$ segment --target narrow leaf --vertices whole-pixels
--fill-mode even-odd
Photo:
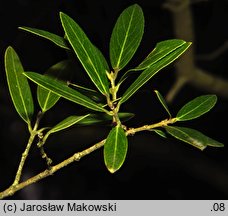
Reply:
[[[97,114],[91,114],[87,116],[87,117],[83,119],[79,122],[77,123],[80,125],[90,125],[107,124],[111,124],[113,120],[113,117],[107,114],[103,113],[99,113]],[[119,119],[120,117],[121,122],[123,122],[127,121],[133,117],[134,117],[134,114],[132,113],[118,113]]]
[[[102,94],[107,95],[109,94],[109,84],[108,79],[106,75],[106,71],[109,71],[108,65],[103,55],[102,54],[90,41],[79,25],[71,18],[65,14],[61,12],[60,15],[61,21],[68,40],[81,63],[88,74],[90,78]]]
[[[177,121],[185,121],[197,118],[202,115],[206,113],[211,109],[213,108],[217,101],[217,99],[216,95],[202,95],[204,96],[200,96],[187,103],[187,104],[183,106],[177,114],[176,119],[177,117]]]
[[[62,97],[75,103],[83,106],[96,111],[103,112],[107,112],[102,106],[96,103],[92,100],[84,95],[73,89],[67,86],[66,83],[59,81],[47,76],[41,75],[37,73],[31,72],[26,72],[28,73],[24,73],[24,75],[37,84],[47,89],[52,91],[56,94]]]
[[[142,70],[143,70],[149,67],[157,62],[163,58],[170,53],[171,53],[177,49],[178,48],[184,45],[186,42],[182,40],[178,39],[170,39],[168,40],[162,41],[156,44],[155,48],[152,51],[143,61],[141,64],[134,69],[131,70],[137,70],[135,71]]]
[[[43,112],[45,112],[54,106],[59,99],[60,97],[59,95],[55,94],[51,91],[44,88],[40,86],[38,86],[37,91],[37,98],[40,106]],[[46,76],[50,76],[54,78],[52,79],[58,79],[63,77],[68,70],[70,66],[71,62],[68,60],[65,60],[61,61],[49,68],[45,74]]]
[[[202,133],[194,129],[183,127],[166,126],[165,128],[168,133],[174,137],[195,147],[201,150],[203,150],[208,146],[218,147],[222,147],[225,146],[221,143],[208,137]]]
[[[186,43],[185,41],[177,39],[169,39],[171,40],[167,40],[157,43],[155,47],[149,55],[144,59],[142,63],[135,68],[129,70],[125,73],[123,75],[120,79],[119,84],[120,84],[127,78],[134,73],[138,72],[139,71],[144,70],[157,62],[163,58],[164,58],[164,56],[174,51],[179,47],[180,47]]]
[[[110,45],[110,58],[112,67],[116,70],[120,70],[124,68],[131,59],[136,51],[141,41],[143,35],[144,29],[144,18],[142,9],[136,4],[134,4],[123,11],[119,17],[115,25],[111,36]]]
[[[165,100],[163,96],[156,90],[153,91],[156,93],[156,94],[160,102],[168,114],[170,118],[172,117],[167,105]]]
[[[64,120],[60,122],[49,131],[48,130],[48,134],[54,133],[68,128],[78,123],[90,115],[91,114],[86,114],[88,115],[80,116],[70,116],[65,119]]]
[[[67,44],[67,42],[64,38],[57,35],[44,30],[36,29],[37,28],[25,27],[19,27],[19,29],[23,30],[36,35],[42,37],[51,41],[57,45],[58,46],[62,48],[70,50],[69,49],[69,48]]]
[[[102,102],[104,99],[103,95],[102,95],[98,92],[92,89],[87,88],[73,83],[67,83],[72,86],[81,93],[87,96],[96,102]]]
[[[14,106],[21,117],[26,123],[30,124],[31,118],[33,114],[34,110],[34,107],[33,100],[29,84],[27,79],[23,74],[24,70],[19,58],[17,54],[13,48],[9,46],[6,50],[5,55],[5,68],[8,85],[10,93]]]
[[[122,103],[126,102],[139,88],[147,82],[159,71],[171,63],[179,57],[182,53],[186,51],[186,50],[190,45],[192,43],[185,42],[184,44],[173,51],[173,52],[165,54],[165,52],[163,58],[160,58],[159,61],[156,62],[156,64],[153,64],[142,72],[139,76],[131,85],[126,91],[123,95],[120,101]]]
[[[108,170],[112,173],[116,172],[123,164],[125,160],[128,146],[128,142],[125,132],[121,126],[118,125],[112,129],[109,134],[104,145],[104,158],[105,164]]]
[[[167,138],[166,133],[165,133],[161,130],[155,129],[150,130],[154,132],[163,138]]]

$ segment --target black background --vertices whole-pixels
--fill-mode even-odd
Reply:
[[[148,132],[137,134],[129,138],[129,150],[125,164],[116,174],[110,174],[105,168],[101,149],[84,158],[79,162],[72,164],[49,177],[16,193],[12,198],[17,199],[228,199],[228,181],[227,120],[228,99],[218,97],[218,103],[213,110],[199,119],[188,122],[183,125],[195,128],[225,144],[225,148],[208,148],[202,152],[192,147],[171,138],[166,140]],[[109,40],[113,26],[122,10],[134,3],[138,3],[142,8],[145,16],[145,33],[140,47],[129,66],[137,65],[151,50],[157,42],[174,37],[173,33],[171,13],[161,8],[164,1],[133,1],[129,0],[121,1],[96,1],[88,0],[78,1],[68,0],[62,1],[58,0],[52,1],[41,0],[37,1],[21,0],[10,0],[1,2],[0,13],[0,69],[1,73],[0,86],[0,190],[7,188],[13,181],[20,158],[26,144],[29,135],[25,124],[17,114],[10,99],[6,83],[4,68],[4,50],[10,45],[14,47],[20,57],[25,69],[42,73],[53,64],[67,57],[64,51],[50,42],[19,30],[17,26],[26,26],[43,29],[63,36],[58,12],[62,11],[74,18],[85,31],[90,39],[99,47],[107,58]],[[195,46],[197,54],[212,52],[227,40],[228,1],[224,0],[210,0],[201,2],[192,6],[196,36]],[[168,91],[174,82],[174,68],[170,66],[158,75],[141,89],[130,101],[123,106],[123,110],[135,113],[135,117],[125,124],[131,128],[158,121],[167,117],[158,102],[152,90],[157,88],[164,96]],[[76,152],[82,150],[106,137],[111,128],[102,126],[74,128],[52,136],[46,145],[46,150],[56,164]],[[52,125],[71,114],[77,114],[82,108],[62,99],[53,109],[49,111],[43,121],[43,125]],[[227,52],[212,61],[197,61],[198,65],[223,78],[228,79],[227,73],[228,69]],[[183,104],[197,96],[209,93],[186,85],[179,93],[170,106],[171,112],[176,113]],[[33,176],[46,168],[34,144],[25,167],[23,179]],[[73,78],[75,82],[81,81],[82,68],[79,66]],[[35,97],[36,86],[31,84],[32,89]]]

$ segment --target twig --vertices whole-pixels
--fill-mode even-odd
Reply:
[[[51,175],[52,175],[59,170],[72,163],[76,161],[78,161],[83,157],[104,146],[106,139],[103,140],[84,150],[80,152],[76,153],[72,156],[56,165],[51,167],[40,173],[18,184],[14,184],[12,185],[7,189],[0,193],[0,199],[2,199],[6,197],[14,195],[15,193],[16,192],[22,189],[27,186],[37,182]],[[161,121],[161,122],[150,125],[145,125],[141,127],[135,128],[131,128],[126,131],[126,135],[129,136],[129,135],[133,135],[138,132],[149,130],[153,129],[154,128],[167,126],[168,124],[172,124],[176,122],[176,118],[171,118],[173,119],[168,119]]]
[[[18,169],[16,174],[15,179],[13,183],[13,186],[18,185],[19,181],[20,181],[22,172],[24,165],[29,153],[31,146],[36,135],[36,134],[32,132],[27,145],[24,152],[22,154],[21,160],[19,164]]]
[[[62,168],[76,161],[78,161],[83,157],[86,155],[91,153],[96,150],[100,148],[104,145],[105,140],[103,140],[98,143],[94,145],[89,148],[84,150],[81,152],[75,153],[74,155],[58,164],[54,166],[49,169],[46,169],[46,170],[27,180],[17,185],[13,185],[4,191],[0,193],[0,199],[3,199],[4,197],[11,196],[16,192],[22,189],[27,186],[37,182],[53,174]]]
[[[21,160],[19,164],[18,169],[16,174],[15,179],[12,185],[14,186],[19,184],[17,183],[21,182],[20,181],[23,168],[26,160],[29,154],[30,149],[37,134],[37,129],[39,125],[41,119],[43,115],[43,113],[42,112],[38,112],[35,124],[33,129],[32,130],[30,122],[28,125],[29,127],[30,137],[28,141],[27,145],[23,153],[22,154]]]
[[[185,1],[177,0],[168,0],[164,3],[163,7],[171,11],[173,16],[174,32],[176,37],[184,40],[193,42],[193,45],[179,58],[175,68],[176,68],[176,82],[174,85],[174,90],[171,88],[166,97],[171,103],[175,96],[184,84],[188,83],[195,87],[199,89],[203,89],[209,92],[215,93],[228,99],[228,81],[220,78],[200,68],[198,68],[195,62],[194,43],[194,30],[193,32],[194,27],[191,9],[190,7],[192,1],[188,0],[183,0]],[[213,58],[222,52],[227,49],[227,45],[225,42],[225,46],[220,49],[215,53],[213,53]],[[182,80],[185,80],[183,84]]]

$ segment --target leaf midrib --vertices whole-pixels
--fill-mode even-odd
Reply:
[[[43,110],[46,110],[49,98],[50,98],[51,91],[49,90],[48,89],[48,93],[44,103]],[[46,88],[46,90],[47,90],[47,89]]]
[[[74,124],[75,124],[85,118],[89,116],[91,114],[86,114],[88,115],[81,116],[81,118],[78,118],[77,121],[70,124],[69,127],[73,125]],[[60,127],[58,126],[56,131],[56,127],[57,125],[53,127],[49,132],[49,134],[57,132],[61,130],[62,129],[59,130],[58,128]],[[67,121],[65,124],[61,124],[63,125],[67,125]],[[63,127],[62,131],[63,129],[67,129]]]
[[[27,27],[19,27],[19,29],[21,29],[30,33],[34,34],[38,36],[46,39],[51,41],[58,46],[62,48],[70,50],[69,49],[69,46],[68,48],[66,43],[65,45],[64,38],[61,37],[50,32],[48,32],[44,30],[38,29]]]
[[[26,122],[29,122],[28,113],[28,111],[24,102],[23,94],[22,93],[21,86],[19,84],[18,77],[16,71],[15,63],[14,60],[14,56],[11,50],[10,56],[11,54],[12,61],[13,71],[15,75],[17,87],[19,91],[19,94],[21,98],[22,103],[24,110],[25,114],[24,118],[25,116],[26,120],[25,118]],[[22,114],[23,116],[23,113]]]
[[[202,142],[200,146],[200,144],[198,145],[197,145],[189,140],[196,141],[198,141],[187,134],[187,133],[183,131],[176,127],[174,127],[168,126],[174,130],[178,131],[180,133],[185,136],[186,136],[187,140],[183,139],[179,137],[179,139],[190,144],[191,145],[192,145],[201,149],[200,147],[202,146],[202,149],[207,147],[207,144],[204,145]]]
[[[86,103],[88,103],[92,105],[93,106],[95,105],[89,101],[85,100],[84,98],[77,95],[75,95],[71,92],[67,92],[61,89],[60,87],[53,85],[50,84],[50,86],[51,86],[57,89],[62,91],[63,92],[67,93],[71,98],[76,98]],[[56,92],[54,93],[58,94],[60,96],[62,95]],[[62,96],[65,97],[67,96]],[[71,89],[70,87],[69,89]]]
[[[155,74],[155,73],[165,67],[167,64],[163,65],[160,69],[160,66],[153,71],[155,72],[151,75],[150,73],[146,74],[144,78],[138,81],[139,82],[134,85],[139,89],[145,82],[145,80],[148,80],[148,77],[152,78]],[[135,92],[135,89],[132,89],[123,97],[128,99],[132,94],[132,92]],[[126,99],[125,99],[122,101],[121,100],[122,104],[124,100],[125,103]],[[164,58],[161,58],[158,62],[162,60]],[[168,58],[168,56],[166,60],[170,59]],[[146,70],[150,68],[150,67],[146,69]],[[144,72],[143,70],[142,74]],[[167,55],[164,57],[165,58]]]
[[[208,101],[211,97],[209,98],[203,102],[199,105],[197,106],[193,109],[183,115],[177,118],[180,119],[181,119],[187,115],[200,107]]]
[[[83,44],[82,45],[81,41],[78,37],[78,36],[75,32],[73,28],[69,22],[69,27],[70,27],[73,33],[77,39],[79,43],[84,51],[91,65],[95,72],[98,79],[99,80],[104,92],[107,93],[105,87],[104,88],[103,84],[102,80],[101,80],[98,72],[89,55]],[[84,64],[82,60],[80,59],[81,62],[85,68],[87,68]],[[89,75],[92,80],[93,78],[89,72],[88,75]],[[85,39],[85,41],[88,41],[90,43],[89,39]],[[74,47],[73,44],[70,40],[71,45]],[[68,33],[66,31],[66,33],[68,36],[69,37]],[[76,52],[75,47],[74,49],[77,54],[77,50]],[[91,45],[93,46],[92,43]]]
[[[127,29],[126,36],[124,39],[124,40],[121,51],[119,55],[119,56],[116,67],[119,68],[120,63],[123,53],[125,46],[129,33],[130,28],[133,18],[133,16],[135,12],[135,7],[131,15],[129,24]]]
[[[78,92],[76,93],[81,95],[80,96],[76,95],[71,92],[63,90],[62,88],[57,85],[51,84],[53,83],[48,83],[49,86],[54,89],[60,90],[60,92],[63,92],[70,96],[69,97],[59,94],[61,93],[55,92],[54,93],[60,96],[61,97],[63,97],[76,103],[74,99],[78,100],[82,102],[85,102],[83,103],[87,105],[85,106],[91,109],[87,104],[89,104],[92,106],[90,107],[97,108],[93,110],[101,111],[105,112],[106,110],[101,107],[97,104],[92,103],[84,98],[84,97],[86,97]],[[40,84],[42,87],[48,90],[54,92],[51,90],[45,86],[43,84],[44,81],[38,77],[37,77],[41,83]],[[39,82],[35,80],[34,80],[33,76],[31,77],[28,73],[28,77],[34,81],[35,83],[39,84]],[[77,91],[75,90],[70,88],[66,86],[65,85],[65,89],[67,87],[71,91]],[[80,104],[78,101],[77,104]],[[91,99],[89,98],[88,98],[89,100]],[[57,82],[59,81],[54,81]]]
[[[116,131],[115,136],[115,140],[114,151],[112,164],[112,168],[115,169],[115,165],[116,153],[118,142],[117,138],[118,140],[118,135],[119,131],[118,133],[119,127],[117,126],[116,130],[115,133]]]

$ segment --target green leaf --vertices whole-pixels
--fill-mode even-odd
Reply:
[[[97,114],[91,114],[89,115],[85,118],[81,120],[78,124],[81,125],[90,125],[107,124],[105,123],[111,124],[113,119],[113,117],[107,114],[103,113],[99,113]],[[133,117],[134,117],[134,114],[132,113],[118,113],[119,119],[120,117],[121,122],[123,122],[127,121]]]
[[[104,158],[105,164],[108,170],[112,173],[116,172],[123,164],[125,160],[128,147],[128,142],[125,132],[121,126],[118,125],[112,129],[109,134],[104,145]]]
[[[156,44],[155,48],[152,51],[143,61],[143,62],[134,69],[131,69],[137,71],[146,69],[147,68],[159,61],[165,56],[174,51],[178,48],[184,45],[186,42],[182,40],[178,39],[171,39],[163,41],[162,41]]]
[[[154,64],[160,60],[165,56],[163,55],[167,55],[170,53],[174,51],[179,47],[186,43],[185,41],[177,39],[171,39],[167,40],[157,43],[155,47],[149,55],[144,59],[142,63],[135,68],[128,70],[120,79],[119,84],[120,84],[127,78],[134,73],[138,73],[138,71],[144,70]]]
[[[37,28],[23,27],[19,27],[19,29],[23,30],[28,32],[39,36],[49,40],[56,44],[58,46],[62,48],[70,50],[69,49],[69,48],[65,39],[64,38],[57,35],[44,30],[36,29]]]
[[[165,53],[167,54],[163,53],[163,58],[161,58],[154,64],[153,64],[142,72],[139,76],[131,85],[125,92],[122,97],[120,101],[120,103],[124,103],[125,102],[143,85],[147,82],[159,71],[171,63],[178,58],[181,54],[185,52],[188,47],[189,47],[191,43],[190,42],[186,42],[171,52]]]
[[[156,90],[153,91],[156,93],[156,94],[160,102],[168,114],[171,119],[171,114],[169,110],[165,100],[163,96]]]
[[[6,50],[5,55],[5,68],[8,85],[11,97],[15,108],[18,113],[25,122],[30,125],[31,119],[34,112],[34,107],[33,100],[29,84],[27,79],[23,74],[24,70],[19,58],[17,54],[13,48],[9,46]]]
[[[66,129],[76,124],[80,123],[80,121],[82,121],[90,115],[91,114],[86,114],[88,115],[80,116],[70,116],[65,119],[64,120],[60,122],[56,125],[50,130],[48,131],[48,135],[49,134],[61,131],[62,130]]]
[[[225,146],[221,143],[208,137],[202,133],[194,129],[183,127],[166,126],[165,128],[168,133],[177,139],[178,139],[191,145],[201,150],[203,150],[208,146],[217,147],[221,147]]]
[[[116,70],[120,70],[124,68],[131,59],[136,51],[141,41],[143,35],[144,29],[144,18],[142,9],[136,4],[134,4],[123,11],[119,17],[115,25],[111,36],[110,45],[110,58],[112,67]]]
[[[177,121],[185,121],[197,118],[202,115],[206,113],[211,109],[213,108],[217,101],[217,99],[216,95],[205,95],[197,97],[196,98],[186,104],[181,108],[177,114],[176,119],[177,117]]]
[[[121,122],[125,122],[131,119],[136,115],[132,113],[118,113],[118,116],[121,121]]]
[[[37,98],[40,106],[43,112],[45,112],[54,106],[56,103],[60,98],[60,96],[56,94],[55,94],[51,91],[44,88],[40,86],[38,86],[37,91]],[[53,77],[53,79],[58,79],[64,75],[62,74],[65,74],[69,68],[71,63],[72,62],[68,60],[64,60],[62,61],[61,61],[49,68],[45,74],[43,75]]]
[[[152,129],[150,130],[154,132],[163,138],[167,138],[166,133],[165,133],[161,130],[156,129]]]
[[[84,95],[73,89],[67,86],[64,82],[56,80],[50,77],[42,75],[37,73],[31,72],[26,72],[28,73],[24,73],[24,75],[37,84],[47,89],[52,91],[56,94],[62,97],[75,103],[96,111],[103,112],[107,112],[102,106],[96,103],[92,100]]]
[[[72,86],[77,90],[84,95],[88,96],[90,98],[96,102],[102,102],[104,99],[103,95],[102,95],[98,92],[92,89],[87,88],[73,83],[69,83],[67,84]]]
[[[109,94],[109,84],[108,79],[105,71],[109,71],[108,65],[104,57],[100,51],[92,44],[86,35],[77,23],[71,18],[67,15],[61,12],[60,15],[61,21],[68,40],[77,56],[92,81],[102,94],[107,95]]]

